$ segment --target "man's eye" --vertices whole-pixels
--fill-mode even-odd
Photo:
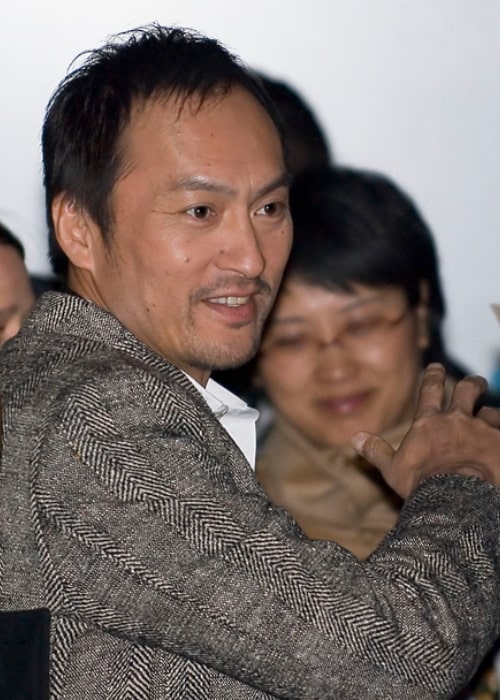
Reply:
[[[214,213],[209,207],[204,205],[200,205],[189,208],[186,212],[188,215],[196,219],[203,220],[208,218]]]
[[[271,217],[279,215],[284,211],[284,204],[281,202],[269,202],[259,209],[257,213],[260,214]]]

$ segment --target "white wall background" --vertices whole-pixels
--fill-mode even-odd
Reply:
[[[488,305],[500,301],[499,259],[500,193],[500,0],[249,0],[44,0],[17,0],[0,6],[0,76],[1,102],[0,155],[0,218],[5,215],[24,239],[32,272],[47,272],[42,186],[40,174],[39,133],[46,101],[77,52],[101,44],[109,34],[152,21],[190,26],[219,39],[255,67],[291,82],[314,107],[329,136],[338,162],[380,170],[393,178],[413,196],[436,234],[449,310],[447,335],[452,352],[472,369],[490,377],[500,339],[500,329]]]

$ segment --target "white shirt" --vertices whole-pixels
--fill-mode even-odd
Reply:
[[[205,388],[185,372],[187,377],[202,395],[215,416],[226,430],[245,456],[251,467],[255,469],[256,439],[256,423],[260,411],[250,407],[241,399],[210,378]]]

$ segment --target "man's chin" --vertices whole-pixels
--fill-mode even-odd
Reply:
[[[256,352],[253,351],[241,356],[233,356],[229,358],[220,359],[217,363],[212,366],[212,371],[219,371],[236,369],[244,365],[250,361],[255,356]]]
[[[189,360],[189,364],[196,367],[201,370],[210,372],[235,369],[240,367],[248,362],[256,355],[259,345],[260,335],[252,334],[248,333],[245,337],[240,336],[238,340],[234,336],[228,340],[221,332],[217,345],[213,340],[213,336],[203,347],[200,342],[199,337],[196,346],[191,349]]]
[[[211,370],[215,371],[236,369],[247,363],[255,357],[258,347],[257,343],[245,348],[235,348],[230,352],[223,353],[213,357],[213,361],[211,364]]]

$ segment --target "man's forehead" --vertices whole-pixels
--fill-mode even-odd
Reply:
[[[280,178],[285,169],[279,134],[267,111],[252,94],[244,88],[237,87],[232,90],[209,95],[200,103],[200,95],[181,96],[177,93],[159,95],[137,102],[132,109],[130,122],[122,132],[120,155],[122,163],[121,173],[118,180],[125,178],[133,171],[138,163],[146,158],[151,162],[156,161],[167,155],[187,166],[189,161],[196,163],[196,172],[187,172],[190,182],[178,184],[183,188],[200,189],[197,179],[201,174],[201,169],[205,160],[209,172],[213,171],[214,163],[222,161],[229,154],[231,160],[235,160],[242,151],[247,158],[249,149],[262,147],[257,158],[256,150],[252,151],[261,169],[264,162],[273,164],[274,172],[269,178],[276,178],[276,169],[280,170]],[[169,173],[164,173],[169,180]]]

